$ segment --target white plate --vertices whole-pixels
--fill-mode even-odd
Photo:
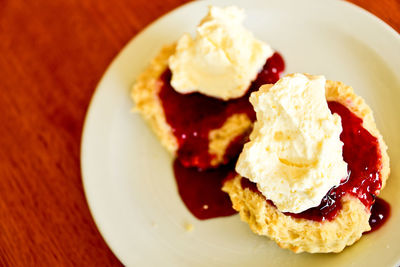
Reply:
[[[89,109],[85,124],[82,145],[82,169],[84,186],[91,211],[98,227],[112,250],[124,264],[140,266],[232,266],[261,264],[265,266],[309,265],[339,266],[393,266],[400,259],[400,212],[400,195],[397,191],[400,186],[400,170],[396,163],[400,161],[399,123],[400,105],[400,38],[396,32],[374,16],[344,1],[318,0],[297,1],[267,0],[218,0],[214,0],[189,3],[158,20],[133,39],[114,60],[99,84]],[[130,112],[133,105],[129,96],[130,87],[137,76],[157,53],[161,46],[174,41],[185,32],[192,32],[211,4],[223,6],[235,4],[245,9],[248,16],[245,24],[259,38],[269,43],[283,55],[287,64],[287,72],[306,72],[314,74],[323,74],[329,79],[342,81],[354,87],[357,93],[364,97],[374,110],[377,123],[388,145],[392,164],[392,173],[382,196],[392,205],[392,216],[385,226],[377,232],[365,236],[357,243],[339,254],[316,255],[304,254],[298,255],[278,247],[272,240],[254,235],[237,215],[231,217],[199,221],[188,212],[178,195],[171,167],[172,159],[163,148],[139,115]],[[185,231],[185,223],[194,224],[194,230],[190,232]]]

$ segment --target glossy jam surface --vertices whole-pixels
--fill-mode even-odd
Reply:
[[[317,221],[322,221],[334,219],[342,207],[341,202],[341,198],[346,194],[350,194],[356,197],[369,209],[373,204],[375,197],[381,188],[380,170],[382,166],[381,157],[378,140],[362,127],[362,120],[356,116],[342,104],[329,100],[328,105],[332,113],[336,113],[341,116],[343,130],[340,137],[341,140],[344,144],[343,149],[343,157],[348,166],[348,177],[342,181],[340,185],[331,189],[323,198],[320,205],[298,214],[284,213],[297,218],[302,218]],[[255,185],[242,179],[242,187],[258,191]]]
[[[232,207],[229,195],[221,190],[223,180],[228,176],[235,176],[234,169],[237,157],[248,138],[249,133],[245,133],[233,139],[224,154],[224,165],[210,169],[210,163],[214,156],[208,153],[209,141],[208,137],[210,131],[221,127],[232,114],[245,113],[253,122],[255,118],[255,113],[248,99],[251,92],[258,90],[259,86],[268,83],[275,83],[279,78],[280,73],[284,70],[284,62],[280,54],[276,53],[269,58],[261,71],[244,96],[235,100],[225,101],[209,97],[196,93],[183,95],[174,91],[170,84],[171,74],[169,70],[163,73],[161,78],[162,86],[159,93],[159,97],[168,123],[171,127],[179,145],[178,156],[173,166],[179,194],[186,206],[193,215],[201,220],[224,216],[228,216],[237,213]]]
[[[390,205],[384,200],[380,198],[375,198],[375,202],[371,208],[371,216],[369,220],[369,223],[371,227],[371,229],[368,233],[374,232],[375,231],[379,229],[387,220],[390,216]]]
[[[248,100],[250,93],[258,89],[260,85],[267,83],[275,83],[279,78],[279,74],[284,70],[284,62],[281,56],[277,52],[269,58],[256,79],[252,84],[246,94],[240,98],[228,101],[224,101],[197,93],[187,94],[180,94],[175,91],[170,84],[171,74],[170,70],[165,71],[161,77],[162,85],[159,94],[167,122],[171,127],[178,142],[178,158],[182,165],[186,167],[197,167],[203,169],[211,168],[211,161],[215,156],[208,152],[209,138],[209,132],[214,129],[220,128],[229,117],[234,114],[245,113],[253,122],[255,119],[255,113],[251,105]],[[228,162],[231,158],[236,156],[241,150],[236,150],[226,155],[224,164]]]
[[[182,165],[178,159],[175,159],[173,167],[179,194],[184,203],[191,213],[197,218],[201,220],[231,215],[236,213],[232,206],[229,195],[221,190],[224,178],[233,170],[235,161],[230,164],[224,165],[218,168],[206,170],[202,171],[196,168],[189,168]]]

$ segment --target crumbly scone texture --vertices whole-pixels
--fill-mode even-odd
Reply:
[[[248,133],[248,135],[252,127],[252,123],[246,114],[240,113],[242,114],[234,114],[228,118],[222,127],[217,129],[210,131],[209,136],[210,143],[209,144],[209,153],[217,156],[212,159],[211,164],[215,166],[219,163],[224,161],[224,154],[230,144],[232,139],[243,134]]]
[[[131,91],[131,96],[135,104],[134,111],[138,111],[150,125],[152,129],[160,140],[162,145],[172,154],[175,154],[178,148],[178,144],[176,139],[172,132],[171,128],[167,122],[164,113],[158,94],[161,88],[162,84],[159,79],[159,78],[168,66],[168,59],[175,51],[176,44],[164,46],[156,57],[152,60],[150,64],[139,76]]]
[[[370,213],[362,203],[357,198],[350,196],[343,197],[343,207],[333,221],[320,222],[304,219],[291,217],[282,213],[272,205],[268,203],[262,195],[247,188],[243,189],[241,186],[241,176],[237,175],[234,179],[226,181],[222,190],[228,193],[233,204],[233,208],[238,211],[242,220],[248,223],[252,231],[257,234],[268,236],[273,240],[282,248],[289,249],[297,253],[303,252],[316,253],[339,252],[343,250],[345,246],[351,245],[360,238],[363,232],[370,230],[369,221]]]
[[[149,124],[163,145],[171,154],[176,155],[178,147],[178,143],[166,119],[161,102],[158,96],[162,84],[158,77],[168,68],[168,59],[175,51],[176,44],[164,46],[143,72],[139,76],[131,91],[131,96],[135,104],[134,111],[138,111]],[[251,130],[252,123],[246,114],[234,114],[228,118],[222,127],[209,132],[209,153],[215,156],[211,162],[211,166],[217,166],[224,161],[225,152],[232,140],[241,135]]]
[[[247,188],[243,189],[241,185],[241,178],[238,174],[234,179],[229,180],[224,183],[223,190],[228,193],[232,201],[234,209],[238,211],[242,220],[248,223],[254,233],[267,236],[276,242],[280,247],[292,250],[296,253],[304,252],[317,253],[340,252],[347,246],[351,245],[361,237],[363,232],[370,230],[369,222],[370,212],[362,203],[359,199],[348,194],[342,198],[342,208],[337,215],[332,221],[318,222],[310,220],[292,217],[284,214],[268,203],[261,194],[254,192]],[[371,110],[362,98],[356,95],[351,87],[347,86],[340,82],[327,81],[326,86],[326,97],[328,101],[336,101],[341,103],[351,110],[354,114],[363,119],[363,126],[374,136],[378,138],[382,157],[382,167],[381,171],[382,187],[385,185],[390,171],[389,166],[389,158],[386,151],[387,147],[381,135],[377,129],[374,120]]]

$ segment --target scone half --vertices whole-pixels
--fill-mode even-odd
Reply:
[[[318,221],[300,218],[296,218],[281,212],[260,193],[248,187],[242,185],[242,179],[247,179],[238,175],[232,179],[229,179],[224,183],[223,190],[228,193],[233,204],[233,208],[239,212],[242,220],[248,223],[252,231],[257,234],[267,236],[276,242],[280,247],[289,249],[297,253],[304,252],[317,253],[338,252],[342,251],[345,247],[351,245],[361,237],[362,233],[370,230],[369,219],[371,214],[369,209],[356,197],[350,194],[344,195],[341,199],[341,203],[342,207],[337,214],[332,220]],[[334,101],[343,105],[355,115],[363,121],[362,127],[377,139],[381,158],[380,171],[379,170],[382,187],[384,187],[389,174],[389,158],[387,154],[387,147],[375,124],[372,112],[363,99],[355,94],[352,88],[340,82],[326,81],[326,97],[327,101]]]
[[[164,46],[150,64],[137,79],[131,91],[131,96],[136,105],[134,110],[140,113],[144,119],[148,122],[152,129],[159,139],[161,143],[172,155],[176,156],[179,148],[178,142],[173,133],[173,130],[167,121],[159,95],[162,85],[160,77],[168,68],[168,58],[175,53],[176,44],[172,44]],[[252,128],[252,122],[246,114],[242,113],[238,113],[230,116],[220,128],[214,129],[209,132],[209,146],[208,148],[209,154],[214,155],[210,166],[217,166],[222,163],[226,163],[225,154],[231,143],[234,139],[242,136],[246,136]]]

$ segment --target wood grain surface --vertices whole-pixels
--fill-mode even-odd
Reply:
[[[112,266],[120,264],[101,237],[90,215],[83,191],[80,170],[80,143],[85,113],[97,83],[108,65],[124,45],[143,28],[161,15],[188,1],[185,0],[120,0],[116,1],[100,0],[37,0],[33,1],[11,0],[0,0],[0,148],[0,266]],[[400,0],[351,0],[380,18],[400,32]]]

